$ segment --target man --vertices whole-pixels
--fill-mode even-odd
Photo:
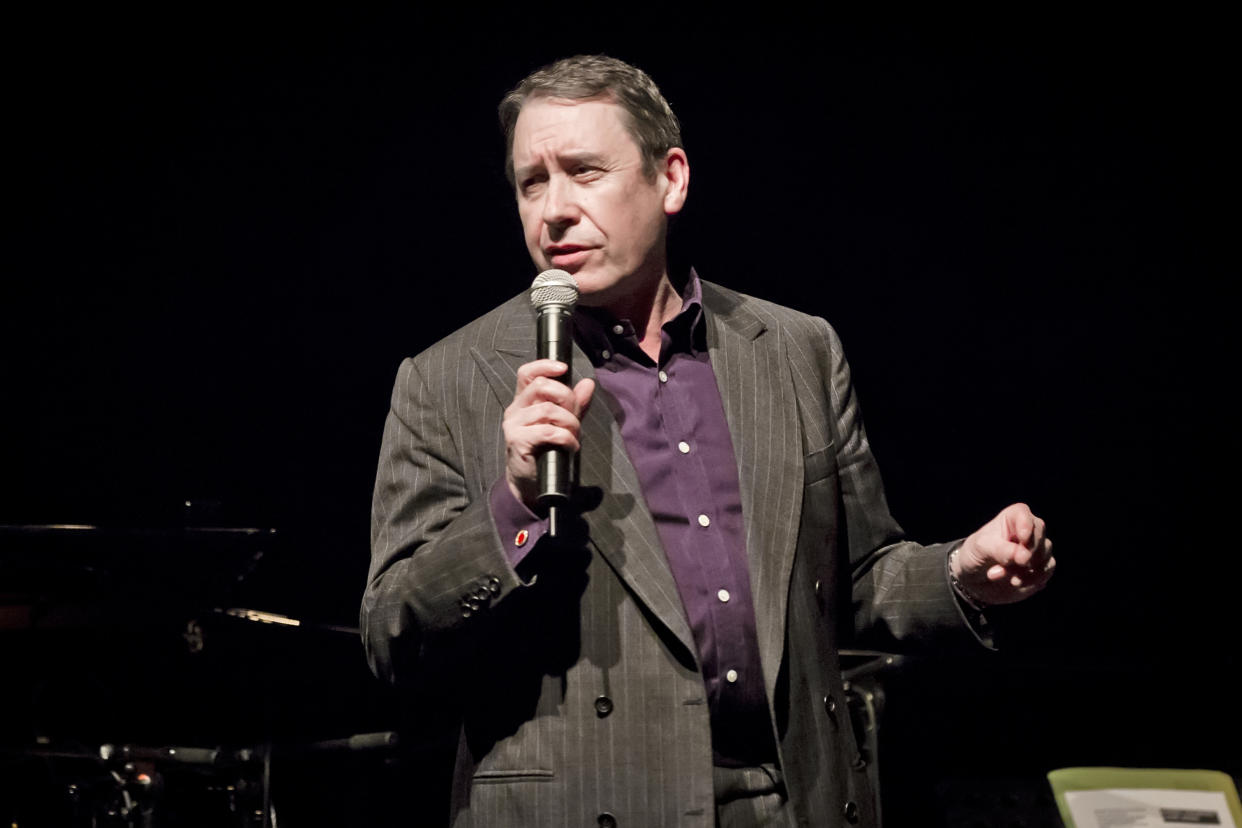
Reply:
[[[1042,521],[1018,503],[960,543],[925,547],[904,541],[887,508],[838,340],[826,322],[667,269],[666,223],[686,202],[690,171],[676,119],[650,78],[630,65],[604,57],[575,57],[526,78],[500,105],[519,212],[534,268],[568,270],[580,288],[571,388],[557,380],[567,366],[536,358],[534,314],[523,294],[401,365],[386,426],[374,499],[372,564],[362,608],[363,637],[374,672],[435,705],[424,714],[448,723],[458,737],[450,819],[459,826],[869,824],[874,804],[848,721],[837,655],[840,640],[857,632],[878,646],[899,648],[914,640],[973,640],[981,606],[1017,601],[1045,586],[1054,566]],[[551,539],[534,499],[535,457],[550,445],[580,452],[576,531]]]

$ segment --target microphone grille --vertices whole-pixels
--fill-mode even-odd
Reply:
[[[558,269],[550,269],[542,272],[533,281],[530,292],[531,305],[538,309],[551,305],[573,308],[577,301],[579,292],[577,285],[573,278],[568,272]]]

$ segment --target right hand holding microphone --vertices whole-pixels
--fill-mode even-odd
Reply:
[[[567,367],[564,363],[550,359],[540,359],[524,364],[518,369],[515,397],[505,411],[502,426],[506,444],[506,479],[512,494],[530,509],[535,509],[538,490],[536,459],[541,449],[549,447],[563,448],[572,453],[578,451],[581,419],[593,395],[595,384],[593,379],[582,379],[571,389],[556,378],[565,373]]]

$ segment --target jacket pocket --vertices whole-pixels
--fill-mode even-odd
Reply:
[[[551,780],[554,776],[554,772],[549,769],[492,769],[490,770],[480,770],[474,774],[473,781],[480,784]]]
[[[837,468],[835,447],[834,443],[829,443],[826,447],[812,451],[805,455],[804,462],[804,485],[808,487],[819,481],[836,474]]]

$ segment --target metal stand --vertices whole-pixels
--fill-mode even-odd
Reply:
[[[860,754],[855,761],[865,765],[875,798],[876,828],[882,828],[880,776],[878,760],[879,749],[878,730],[884,704],[884,694],[881,681],[884,672],[897,668],[903,660],[902,656],[878,651],[862,650],[840,650],[845,692],[851,720]]]

